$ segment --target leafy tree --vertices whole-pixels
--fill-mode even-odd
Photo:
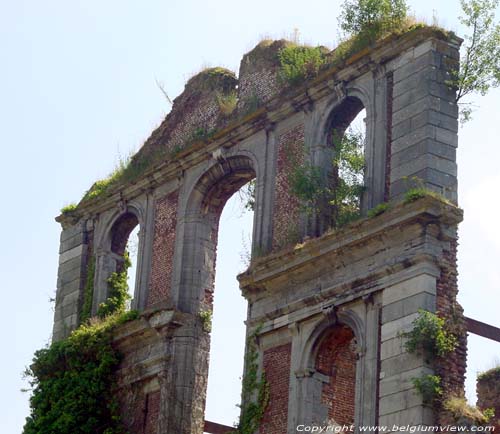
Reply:
[[[494,23],[495,9],[499,5],[499,0],[460,0],[464,16],[460,16],[460,22],[466,26],[472,33],[464,37],[466,42],[465,53],[460,62],[459,69],[453,73],[453,78],[451,82],[457,89],[456,101],[460,104],[460,116],[462,124],[471,119],[472,103],[468,102],[463,102],[463,98],[472,94],[478,93],[483,96],[488,92],[491,87],[498,87],[500,83],[500,25]]]
[[[361,34],[369,37],[370,39],[375,38],[383,31],[389,31],[397,27],[405,20],[408,11],[408,7],[405,0],[345,0],[342,6],[342,12],[339,18],[339,24],[342,30],[347,34],[351,36]]]

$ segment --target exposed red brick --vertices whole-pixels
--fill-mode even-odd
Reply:
[[[480,409],[484,410],[489,408],[493,408],[495,415],[493,419],[490,423],[495,426],[495,432],[500,432],[500,370],[496,369],[489,372],[486,376],[480,377],[477,383],[477,396],[478,398],[477,405]]]
[[[304,125],[299,125],[279,136],[277,154],[277,166],[275,182],[275,200],[273,216],[273,239],[272,244],[273,250],[282,248],[299,240],[299,233],[300,203],[296,196],[291,193],[291,188],[289,178],[291,173],[297,165],[302,164],[304,160]]]
[[[436,374],[441,377],[441,383],[443,390],[443,396],[464,396],[465,377],[467,362],[467,329],[463,313],[463,309],[457,301],[458,288],[457,279],[458,275],[457,266],[457,240],[450,242],[450,248],[444,251],[442,257],[440,265],[440,276],[437,281],[437,287],[436,308],[439,316],[446,319],[446,325],[458,338],[459,343],[456,349],[450,354],[438,359],[436,363]],[[438,409],[438,423],[444,423],[448,420],[446,413]]]
[[[150,393],[146,396],[146,400],[144,430],[144,434],[157,434],[158,430],[158,420],[160,408],[160,391],[155,391],[157,392]]]
[[[351,329],[346,326],[335,326],[328,333],[321,343],[318,352],[316,362],[316,369],[321,373],[330,377],[330,382],[323,387],[322,402],[328,409],[328,414],[329,420],[341,425],[345,424],[349,425],[354,423],[355,405],[356,363],[356,343],[354,335]]]
[[[264,416],[261,422],[260,434],[282,434],[286,432],[288,413],[289,383],[290,375],[291,351],[291,343],[265,350],[263,356],[263,367],[269,388],[269,402],[266,408]]]
[[[177,192],[168,195],[156,201],[155,208],[154,238],[153,242],[151,272],[147,305],[149,307],[159,302],[168,301],[170,293],[173,267],[173,261],[176,233],[176,221],[178,198]]]

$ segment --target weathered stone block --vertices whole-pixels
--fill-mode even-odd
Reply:
[[[416,313],[420,309],[435,311],[436,307],[436,299],[434,295],[426,292],[424,292],[406,298],[382,307],[382,323],[386,323]]]

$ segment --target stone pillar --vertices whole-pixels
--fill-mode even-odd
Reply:
[[[457,180],[456,149],[458,141],[458,109],[455,90],[449,87],[446,83],[451,78],[450,71],[457,66],[459,59],[459,40],[450,38],[447,42],[435,39],[430,39],[411,49],[393,61],[392,122],[390,169],[390,198],[397,198],[403,196],[405,191],[413,187],[424,187],[438,192],[453,202],[457,202]]]
[[[69,335],[79,324],[80,307],[83,302],[83,291],[87,275],[88,255],[91,244],[91,238],[85,221],[81,221],[71,226],[63,227],[60,239],[59,262],[57,285],[57,290],[52,341],[61,340]]]

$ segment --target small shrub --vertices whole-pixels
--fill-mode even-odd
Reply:
[[[257,95],[256,93],[252,93],[251,95],[244,99],[243,100],[243,108],[241,112],[240,114],[239,112],[239,118],[244,117],[258,110],[263,104],[262,98]]]
[[[442,201],[449,202],[448,200],[438,193],[434,191],[430,190],[426,188],[412,188],[407,191],[404,196],[403,203],[410,203],[422,198],[427,197],[433,197]]]
[[[216,132],[216,129],[208,129],[205,127],[197,127],[193,132],[190,137],[188,141],[188,144],[190,144],[203,141],[208,140],[213,137]]]
[[[500,381],[500,366],[498,366],[493,368],[486,371],[482,372],[477,376],[478,380],[482,380],[495,379]]]
[[[405,20],[408,12],[408,7],[405,0],[345,0],[342,6],[342,12],[339,18],[339,22],[341,29],[349,35],[360,35],[372,42],[385,33],[389,32],[400,27]]]
[[[373,208],[371,209],[367,212],[367,216],[370,218],[380,215],[387,211],[390,207],[390,203],[384,202],[377,205]]]
[[[90,200],[99,197],[107,192],[113,184],[115,184],[120,181],[123,180],[124,176],[132,161],[131,156],[124,158],[120,157],[118,163],[113,171],[105,178],[101,180],[96,181],[92,186],[85,194],[82,200]]]
[[[466,421],[475,425],[487,425],[494,416],[494,410],[490,408],[490,409],[481,410],[474,406],[469,405],[466,399],[462,397],[451,397],[442,404],[444,409],[450,412],[456,422],[462,422]]]
[[[308,163],[302,164],[292,164],[296,167],[289,175],[289,180],[291,191],[301,202],[306,212],[310,214],[316,213],[323,216],[329,227],[338,228],[360,217],[360,208],[361,196],[365,190],[364,183],[364,135],[350,129],[340,138],[333,137],[334,157],[332,163],[333,169],[330,177],[325,176],[321,168]]]
[[[422,397],[425,404],[430,404],[437,398],[442,395],[443,391],[441,387],[441,377],[434,375],[429,374],[416,378],[412,379],[413,384]]]
[[[279,77],[282,82],[291,85],[297,85],[308,79],[315,77],[323,64],[326,62],[326,57],[321,47],[312,47],[292,45],[281,49],[278,54],[281,66]]]
[[[225,94],[217,94],[217,102],[220,109],[221,113],[227,116],[231,115],[237,107],[238,99],[237,94],[234,90],[228,94],[224,95]]]
[[[210,310],[204,310],[206,311],[202,311],[198,314],[202,322],[202,327],[205,332],[210,333],[212,330],[212,311]]]
[[[431,360],[437,356],[442,357],[455,350],[458,344],[457,338],[445,329],[445,320],[439,317],[434,313],[420,309],[418,318],[413,321],[413,329],[408,332],[400,334],[407,339],[404,345],[406,350],[411,353],[420,352],[424,352]]]
[[[77,207],[77,204],[75,203],[71,203],[61,208],[61,210],[60,210],[62,214],[69,214],[75,211]]]

